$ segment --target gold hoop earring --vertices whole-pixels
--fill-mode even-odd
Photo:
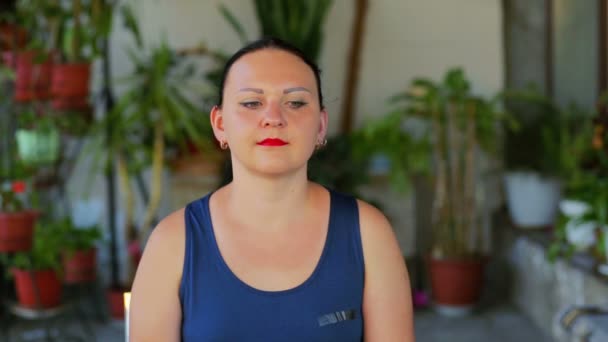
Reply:
[[[224,150],[228,149],[229,145],[228,145],[227,141],[221,141],[220,143],[220,147],[223,151]]]

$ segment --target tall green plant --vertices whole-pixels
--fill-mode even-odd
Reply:
[[[97,158],[98,162],[111,160],[116,162],[121,183],[121,190],[127,203],[126,224],[129,228],[135,226],[133,214],[133,199],[130,189],[130,176],[148,166],[152,167],[151,197],[143,222],[140,238],[145,239],[161,199],[161,179],[165,161],[166,148],[168,144],[185,146],[189,142],[193,142],[203,151],[211,151],[215,148],[211,139],[211,129],[207,114],[203,111],[203,105],[197,101],[198,84],[192,79],[195,74],[184,65],[185,57],[170,49],[166,42],[153,49],[147,54],[130,53],[135,67],[133,73],[126,78],[127,88],[113,110],[97,128],[98,139],[95,151],[102,158]],[[109,144],[102,145],[106,124],[105,120],[111,120],[113,128]],[[133,232],[127,232],[128,241],[132,240]]]
[[[260,36],[273,36],[289,42],[299,48],[311,59],[318,60],[323,42],[325,20],[333,0],[253,0],[257,19],[261,29]],[[230,10],[221,3],[220,11],[244,44],[248,41],[245,31],[242,26]]]
[[[479,254],[480,231],[479,184],[478,178],[481,174],[479,159],[481,151],[490,154],[498,153],[498,131],[500,122],[510,118],[499,106],[501,98],[497,96],[489,100],[472,94],[470,83],[462,69],[454,68],[447,71],[441,83],[425,78],[414,79],[409,91],[400,95],[405,101],[405,112],[426,122],[430,129],[431,153],[433,160],[434,199],[433,212],[434,243],[432,252],[435,257],[469,257]]]

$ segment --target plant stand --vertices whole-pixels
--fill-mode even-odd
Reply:
[[[87,320],[85,315],[82,311],[77,297],[67,298],[62,298],[62,304],[56,307],[50,308],[43,308],[41,304],[40,290],[37,285],[37,282],[33,281],[34,292],[36,299],[36,303],[35,308],[25,307],[20,304],[10,296],[5,296],[3,302],[7,317],[1,321],[2,341],[12,342],[15,341],[31,341],[31,338],[25,338],[26,335],[41,335],[34,338],[39,339],[43,338],[47,341],[91,341],[96,342],[94,330]],[[70,329],[70,321],[75,318],[80,324],[80,330],[85,333],[82,336],[71,334]],[[34,278],[34,272],[29,271],[30,277]],[[87,292],[85,288],[83,293]]]

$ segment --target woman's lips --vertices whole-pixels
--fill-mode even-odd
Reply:
[[[269,139],[265,139],[257,143],[258,145],[267,146],[282,146],[288,144],[288,143],[280,139],[274,138],[267,138]]]

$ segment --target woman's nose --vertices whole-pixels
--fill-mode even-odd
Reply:
[[[282,127],[286,125],[286,122],[283,115],[282,110],[279,104],[270,102],[264,112],[262,123],[262,127]]]

